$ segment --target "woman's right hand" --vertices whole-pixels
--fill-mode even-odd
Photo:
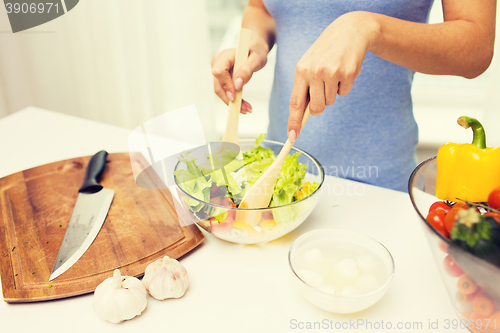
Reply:
[[[265,40],[257,38],[253,38],[247,61],[242,65],[238,72],[231,76],[235,60],[235,48],[226,49],[214,55],[211,62],[212,69],[212,73],[214,77],[214,91],[227,105],[229,101],[233,101],[236,91],[241,89],[250,79],[254,73],[264,67],[267,61],[267,55],[270,50]],[[252,107],[248,102],[243,100],[241,108],[241,113],[245,114],[252,111]]]

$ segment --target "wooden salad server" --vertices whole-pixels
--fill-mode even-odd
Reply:
[[[240,203],[239,208],[246,208],[250,209],[261,208],[267,208],[271,200],[277,180],[279,176],[283,163],[293,145],[293,144],[288,138],[279,154],[270,166],[247,192]],[[260,211],[240,211],[238,218],[251,225],[255,226],[260,221],[261,213]],[[309,104],[308,104],[305,110],[302,122],[302,129],[310,115]]]
[[[239,115],[241,110],[242,96],[242,89],[241,89],[235,93],[234,101],[229,101],[229,107],[226,128],[222,141],[234,143],[239,146],[238,131],[238,127]],[[235,61],[233,69],[233,77],[248,58],[252,30],[241,28],[239,33],[235,55]]]
[[[235,92],[235,96],[233,102],[229,101],[229,106],[226,127],[225,133],[221,141],[235,144],[239,146],[238,130],[239,116],[241,110],[242,96],[242,87],[240,90]],[[241,27],[238,37],[235,53],[235,62],[233,68],[233,77],[246,61],[248,57],[252,31]],[[220,168],[225,179],[229,196],[233,199],[228,180],[224,168]]]

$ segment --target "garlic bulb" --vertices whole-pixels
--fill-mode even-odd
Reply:
[[[93,307],[96,314],[102,319],[107,320],[113,323],[117,323],[134,318],[136,316],[140,315],[147,305],[147,293],[145,288],[141,281],[135,277],[121,276],[119,269],[115,269],[112,277],[105,280],[96,288],[94,294]]]
[[[176,260],[166,256],[162,259],[159,259],[150,264],[146,268],[143,283],[146,288],[153,297],[159,300],[163,300],[169,298],[179,298],[183,296],[189,285],[189,281],[186,269]]]

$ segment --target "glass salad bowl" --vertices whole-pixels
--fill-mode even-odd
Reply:
[[[320,196],[320,189],[325,177],[322,166],[314,157],[302,150],[292,147],[288,155],[299,153],[297,162],[306,166],[305,176],[299,189],[302,190],[310,184],[317,183],[312,190],[303,197],[290,203],[273,207],[255,209],[237,208],[231,205],[225,193],[217,194],[224,191],[224,187],[211,187],[210,202],[203,200],[198,196],[190,194],[179,183],[178,176],[174,177],[178,196],[187,216],[191,220],[187,223],[195,223],[204,230],[223,240],[235,243],[246,244],[254,244],[274,240],[292,231],[304,222],[316,205]],[[283,146],[283,143],[265,140],[260,143],[261,147],[271,149],[277,157]],[[248,151],[256,146],[254,139],[242,139],[240,143],[241,152]],[[184,163],[178,162],[175,168],[175,172],[182,169]],[[294,187],[293,191],[298,190]]]
[[[435,202],[440,200],[436,197],[436,156],[417,166],[409,179],[409,196],[414,207],[422,222],[423,230],[452,304],[458,317],[454,323],[454,328],[468,329],[472,332],[500,332],[500,268],[485,261],[462,249],[433,228],[426,219],[430,206]]]

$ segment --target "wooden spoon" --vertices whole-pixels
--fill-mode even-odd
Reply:
[[[229,142],[237,144],[239,147],[238,130],[239,115],[241,110],[242,96],[242,89],[241,89],[235,93],[234,101],[229,101],[229,108],[225,133],[222,140],[224,142]],[[233,77],[245,62],[247,60],[249,51],[251,35],[251,30],[243,28],[241,28],[239,33],[235,55],[235,61],[233,69]]]
[[[264,208],[268,207],[272,197],[276,183],[278,178],[284,161],[293,145],[293,144],[288,138],[279,154],[271,165],[260,177],[249,190],[245,195],[238,208]],[[247,211],[240,211],[241,213],[238,218],[251,225],[255,226],[260,220],[261,212],[256,213]],[[302,129],[310,115],[309,105],[306,106],[302,122]]]
[[[233,143],[239,146],[238,129],[239,115],[241,110],[242,96],[242,88],[238,91],[236,91],[233,102],[229,101],[229,107],[225,133],[222,139],[223,142]],[[248,58],[252,31],[241,27],[238,37],[235,53],[235,62],[233,68],[233,80],[235,74],[242,66]],[[221,170],[227,187],[227,191],[231,199],[234,200],[231,191],[226,173],[224,167]]]

